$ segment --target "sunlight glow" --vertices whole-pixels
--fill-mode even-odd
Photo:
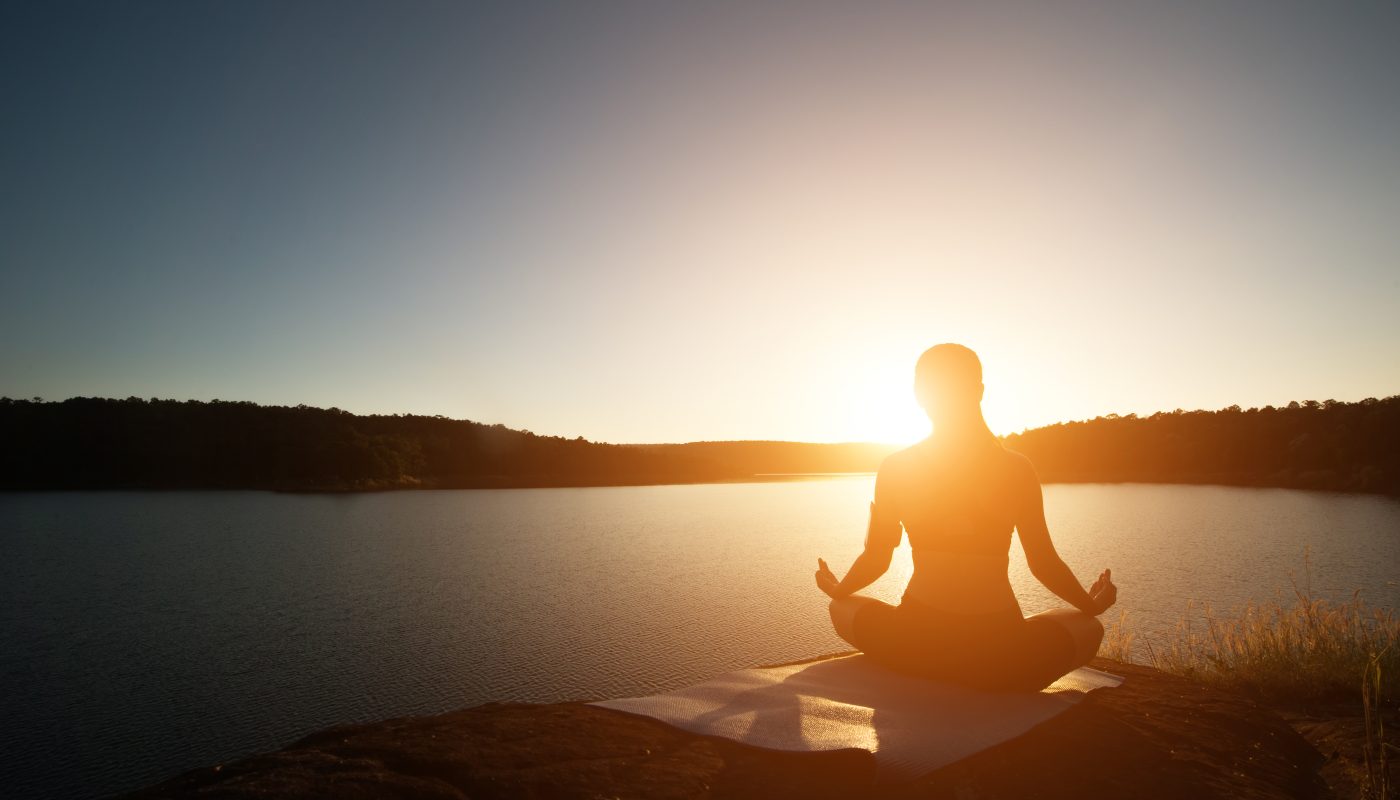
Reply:
[[[3,126],[7,153],[25,153],[10,217],[31,221],[7,233],[3,297],[25,298],[0,314],[0,392],[11,396],[223,398],[384,414],[435,414],[606,442],[918,440],[928,427],[911,396],[913,363],[928,346],[957,341],[983,358],[986,420],[996,434],[1101,415],[1388,396],[1396,390],[1398,239],[1392,232],[1400,182],[1388,81],[1392,37],[1353,21],[1358,43],[1314,64],[1292,46],[1313,23],[1251,12],[1202,11],[1202,18],[1240,19],[1226,26],[1118,9],[1138,24],[1108,25],[1100,12],[1036,11],[1010,26],[1003,10],[911,4],[876,15],[850,7],[791,14],[661,2],[619,27],[580,7],[515,46],[511,37],[535,27],[502,23],[500,46],[467,47],[444,31],[486,33],[467,4],[413,19],[423,35],[386,39],[382,74],[349,92],[300,96],[319,82],[232,90],[244,69],[206,57],[201,37],[170,45],[197,73],[160,68],[113,75],[127,91],[189,101],[187,119],[225,121],[173,151],[145,103],[114,103],[104,80],[71,94],[66,71],[31,70],[35,123]],[[255,72],[311,76],[368,68],[358,23],[341,29],[304,10],[304,35],[326,40],[324,59],[291,34],[247,53]],[[0,52],[23,63],[98,57],[67,39]],[[72,153],[110,154],[111,179],[89,187]],[[74,142],[47,133],[87,114]],[[38,195],[75,198],[73,206],[26,202]],[[151,33],[132,16],[125,32],[135,41]],[[1235,30],[1242,44],[1193,31]],[[93,235],[62,235],[79,218]],[[150,202],[129,202],[134,184]]]
[[[841,354],[845,367],[839,367],[840,382],[825,389],[839,399],[830,404],[838,413],[832,416],[825,441],[872,441],[903,445],[911,444],[929,435],[932,425],[914,397],[913,370],[918,355],[927,346],[952,339],[935,335],[927,340],[909,337],[902,341],[868,341]],[[1034,407],[1035,395],[1021,388],[1035,385],[1038,379],[1036,363],[1020,364],[1003,348],[993,343],[987,346],[983,356],[986,390],[982,406],[989,427],[998,435],[1015,433],[1042,423],[1054,411]],[[962,341],[978,351],[978,340]]]
[[[914,398],[911,387],[901,387],[903,391],[889,392],[887,386],[868,382],[857,387],[859,394],[848,403],[845,422],[850,440],[883,442],[904,445],[911,444],[927,436],[931,428],[929,420]]]

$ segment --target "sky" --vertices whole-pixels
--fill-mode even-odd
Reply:
[[[1400,6],[1377,3],[614,3],[5,2],[0,16],[0,396],[130,396],[332,406],[359,413],[439,414],[595,441],[640,442],[746,439],[914,441],[928,430],[911,390],[914,361],[927,346],[948,341],[970,345],[984,360],[986,417],[996,433],[1104,415],[1400,394],[1400,32]]]

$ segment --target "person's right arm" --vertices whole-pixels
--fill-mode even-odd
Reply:
[[[829,589],[823,588],[833,599],[848,596],[866,587],[884,574],[888,569],[892,559],[893,549],[882,545],[873,546],[868,543],[844,577],[838,581]],[[825,561],[819,558],[818,583],[822,586],[822,571],[834,577]]]
[[[1090,590],[1086,591],[1068,566],[1057,553],[1051,540],[1044,514],[1043,497],[1040,481],[1027,461],[1019,516],[1016,525],[1031,574],[1053,593],[1084,613],[1098,615],[1114,604],[1116,597],[1116,588],[1111,581],[1111,574],[1107,569],[1103,572]]]
[[[824,560],[819,558],[819,567],[816,577],[819,588],[834,599],[848,596],[866,587],[884,574],[889,568],[893,552],[901,542],[903,530],[895,504],[894,477],[886,464],[882,464],[875,481],[874,498],[870,508],[870,519],[863,551],[842,579],[837,580]]]

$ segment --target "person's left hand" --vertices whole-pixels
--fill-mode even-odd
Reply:
[[[1117,594],[1117,588],[1111,580],[1111,570],[1105,569],[1087,592],[1098,608],[1097,613],[1101,614],[1116,602]]]
[[[836,598],[840,596],[839,585],[839,581],[831,571],[826,563],[823,559],[818,558],[819,568],[815,574],[816,581],[818,588],[832,598]]]

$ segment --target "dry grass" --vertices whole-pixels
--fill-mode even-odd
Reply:
[[[1362,705],[1365,727],[1364,773],[1361,788],[1363,797],[1388,800],[1397,796],[1387,762],[1393,762],[1397,748],[1386,740],[1383,720],[1400,702],[1400,619],[1393,610],[1368,607],[1355,592],[1349,602],[1333,603],[1312,597],[1306,580],[1301,588],[1295,583],[1292,598],[1282,597],[1271,602],[1253,603],[1227,617],[1218,616],[1209,606],[1189,609],[1172,633],[1156,642],[1137,640],[1126,611],[1108,626],[1100,655],[1124,661],[1142,661],[1161,670],[1290,704],[1311,700],[1358,700]]]
[[[1148,662],[1159,669],[1212,683],[1276,698],[1305,699],[1361,697],[1364,678],[1373,663],[1385,680],[1376,679],[1377,701],[1390,703],[1400,698],[1400,620],[1392,610],[1368,608],[1356,594],[1348,603],[1335,604],[1298,592],[1292,604],[1281,602],[1252,603],[1232,617],[1219,617],[1207,606],[1197,622],[1190,612],[1177,626],[1173,635],[1157,648],[1146,642]],[[1132,634],[1114,631],[1119,641]]]
[[[1383,685],[1383,671],[1380,658],[1374,658],[1368,666],[1363,679],[1362,688],[1365,734],[1364,757],[1364,775],[1361,787],[1363,797],[1378,800],[1389,800],[1396,796],[1396,788],[1390,780],[1389,753],[1398,750],[1394,745],[1386,741],[1380,697]]]
[[[1364,685],[1378,704],[1400,702],[1400,618],[1393,610],[1368,607],[1355,592],[1349,602],[1333,603],[1312,597],[1306,583],[1301,587],[1295,584],[1292,597],[1253,603],[1227,617],[1218,615],[1209,607],[1189,608],[1172,633],[1156,642],[1137,641],[1126,612],[1108,627],[1100,654],[1121,660],[1143,661],[1159,669],[1214,684],[1280,699],[1321,699],[1362,698]]]
[[[1105,635],[1098,652],[1099,656],[1122,662],[1133,662],[1133,646],[1136,638],[1126,611],[1120,611],[1118,617],[1110,624],[1105,626]]]

